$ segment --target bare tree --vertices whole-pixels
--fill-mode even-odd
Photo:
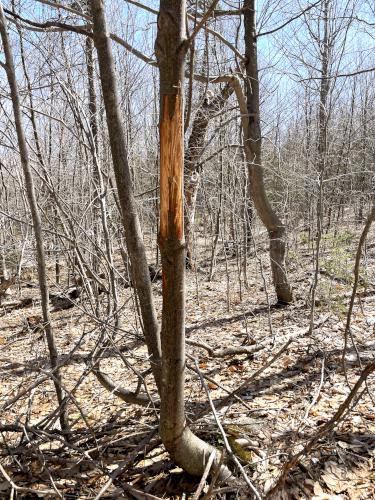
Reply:
[[[160,340],[159,327],[153,300],[149,273],[144,243],[133,192],[131,174],[128,162],[124,133],[118,97],[115,72],[110,41],[107,35],[104,7],[104,2],[100,0],[90,0],[93,23],[94,40],[98,56],[100,80],[106,112],[107,125],[119,200],[122,213],[122,219],[125,232],[126,242],[131,264],[131,272],[134,279],[135,288],[138,294],[142,316],[144,333],[156,382],[160,387]]]
[[[29,206],[31,212],[35,237],[38,269],[39,284],[41,296],[43,317],[43,325],[49,350],[51,365],[53,372],[53,380],[59,407],[61,428],[65,433],[69,433],[69,425],[65,406],[65,402],[61,376],[59,368],[58,354],[51,323],[51,319],[49,309],[49,298],[45,255],[41,221],[34,187],[34,183],[29,162],[28,149],[23,127],[19,93],[17,83],[12,51],[7,32],[6,22],[1,1],[0,3],[0,31],[5,58],[5,63],[1,63],[6,72],[10,89],[12,103],[21,161]]]
[[[186,6],[185,1],[175,0],[161,0],[158,18],[158,30],[155,48],[160,74],[160,217],[159,244],[162,258],[163,280],[163,298],[161,342],[162,348],[162,376],[160,422],[160,434],[164,444],[176,462],[191,474],[200,475],[204,473],[207,461],[214,448],[193,434],[186,423],[184,389],[185,377],[185,252],[183,214],[184,129],[183,98],[183,89],[185,58],[188,45],[186,38],[185,27]],[[220,454],[216,452],[215,463],[220,464]],[[228,471],[222,466],[222,477],[228,476]]]
[[[257,213],[267,229],[270,243],[270,256],[273,281],[279,303],[289,303],[293,300],[292,291],[287,276],[285,261],[286,246],[285,239],[285,228],[280,218],[272,208],[266,193],[263,179],[262,156],[262,141],[260,119],[259,86],[257,55],[256,17],[255,0],[244,0],[244,25],[246,68],[247,125],[244,129],[244,144],[249,173],[249,188]]]

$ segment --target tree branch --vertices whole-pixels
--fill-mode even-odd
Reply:
[[[321,0],[318,0],[314,3],[307,7],[298,14],[295,16],[291,18],[278,27],[263,33],[258,33],[257,36],[258,38],[264,36],[269,35],[281,30],[282,29],[292,22],[303,16],[304,14],[316,6],[320,3],[321,3]]]

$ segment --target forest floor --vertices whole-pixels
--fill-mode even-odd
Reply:
[[[263,497],[278,477],[284,463],[304,446],[333,416],[348,395],[367,363],[375,358],[375,235],[370,231],[360,273],[360,283],[353,313],[344,370],[342,360],[347,309],[352,288],[354,257],[360,229],[352,228],[323,238],[319,283],[315,305],[315,327],[312,334],[308,333],[311,309],[308,298],[313,275],[314,261],[302,234],[290,248],[288,264],[295,297],[294,303],[287,307],[276,307],[270,280],[266,247],[247,257],[247,287],[238,257],[219,254],[213,279],[208,281],[209,267],[202,264],[197,272],[187,272],[187,296],[186,327],[188,362],[186,389],[187,416],[194,433],[223,449],[223,438],[208,404],[207,388],[233,450]],[[126,404],[102,387],[90,370],[89,357],[99,337],[100,329],[90,315],[90,306],[84,298],[71,309],[51,313],[56,336],[65,388],[75,394],[68,408],[73,435],[67,444],[56,430],[55,399],[52,382],[43,380],[49,368],[46,344],[40,327],[26,328],[27,318],[39,316],[38,289],[26,288],[25,284],[19,289],[15,285],[0,308],[0,498],[130,498],[149,499],[156,498],[185,499],[192,498],[200,483],[171,462],[157,435],[157,406],[137,407]],[[334,428],[319,439],[308,454],[301,457],[277,495],[284,499],[375,499],[375,448],[374,375],[370,375],[351,408]],[[120,386],[134,390],[138,381],[133,372],[147,370],[147,355],[134,314],[133,290],[129,288],[121,291],[121,329],[117,332],[115,345],[107,350],[101,368]],[[252,498],[248,491],[215,484],[213,498]],[[262,346],[262,350],[229,356],[220,351],[226,348]],[[30,306],[12,309],[6,305],[21,298],[35,298]],[[243,388],[236,398],[223,403],[224,398],[243,383]],[[154,283],[158,309],[161,303],[161,284]],[[149,375],[146,388],[156,401],[155,388]],[[196,371],[197,367],[207,380],[206,390]],[[108,488],[98,495],[104,485]]]

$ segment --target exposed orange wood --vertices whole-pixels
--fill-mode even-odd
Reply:
[[[162,116],[160,124],[160,235],[161,239],[177,238],[179,240],[183,240],[183,159],[184,155],[183,136],[182,96],[178,95],[164,95],[162,98]]]

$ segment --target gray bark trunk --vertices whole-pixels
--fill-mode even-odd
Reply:
[[[37,261],[39,284],[40,290],[44,328],[50,357],[51,366],[54,372],[54,384],[57,398],[60,409],[60,422],[61,428],[65,433],[69,433],[69,424],[65,409],[64,393],[62,387],[60,371],[58,367],[58,353],[52,329],[49,308],[49,295],[48,291],[44,245],[42,233],[42,228],[29,161],[28,150],[23,126],[20,102],[12,51],[9,41],[6,26],[6,22],[2,5],[0,1],[0,30],[5,58],[4,68],[6,72],[9,84],[18,142],[28,201],[30,208],[33,224],[36,243]]]
[[[130,260],[135,289],[138,294],[143,324],[144,333],[156,382],[160,386],[160,359],[161,355],[159,327],[155,310],[144,243],[133,192],[130,168],[128,162],[124,131],[120,109],[115,72],[110,39],[108,33],[105,18],[104,4],[103,0],[90,0],[93,23],[94,42],[97,50],[101,85],[106,112],[106,117],[113,163],[119,200],[122,213],[122,218],[127,248]]]
[[[247,132],[244,128],[244,142],[246,158],[248,165],[250,184],[249,182],[250,195],[259,216],[268,231],[270,246],[270,256],[273,281],[279,303],[289,303],[293,301],[292,291],[288,281],[285,262],[286,247],[285,240],[285,228],[282,222],[272,207],[268,199],[263,180],[262,153],[259,95],[259,84],[257,58],[257,47],[255,13],[255,0],[244,0],[244,18],[245,40],[246,70],[247,79],[246,84],[247,114]]]
[[[185,253],[183,218],[183,172],[184,166],[183,115],[183,78],[186,49],[185,30],[185,2],[180,0],[161,0],[158,21],[158,32],[155,48],[160,74],[160,217],[159,244],[162,258],[163,284],[162,331],[161,337],[162,353],[162,377],[160,419],[160,435],[166,448],[174,459],[185,471],[198,476],[203,474],[209,457],[214,448],[194,435],[187,426],[184,406],[185,360]],[[221,477],[229,477],[229,472],[223,467]],[[216,465],[221,454],[216,453]]]

